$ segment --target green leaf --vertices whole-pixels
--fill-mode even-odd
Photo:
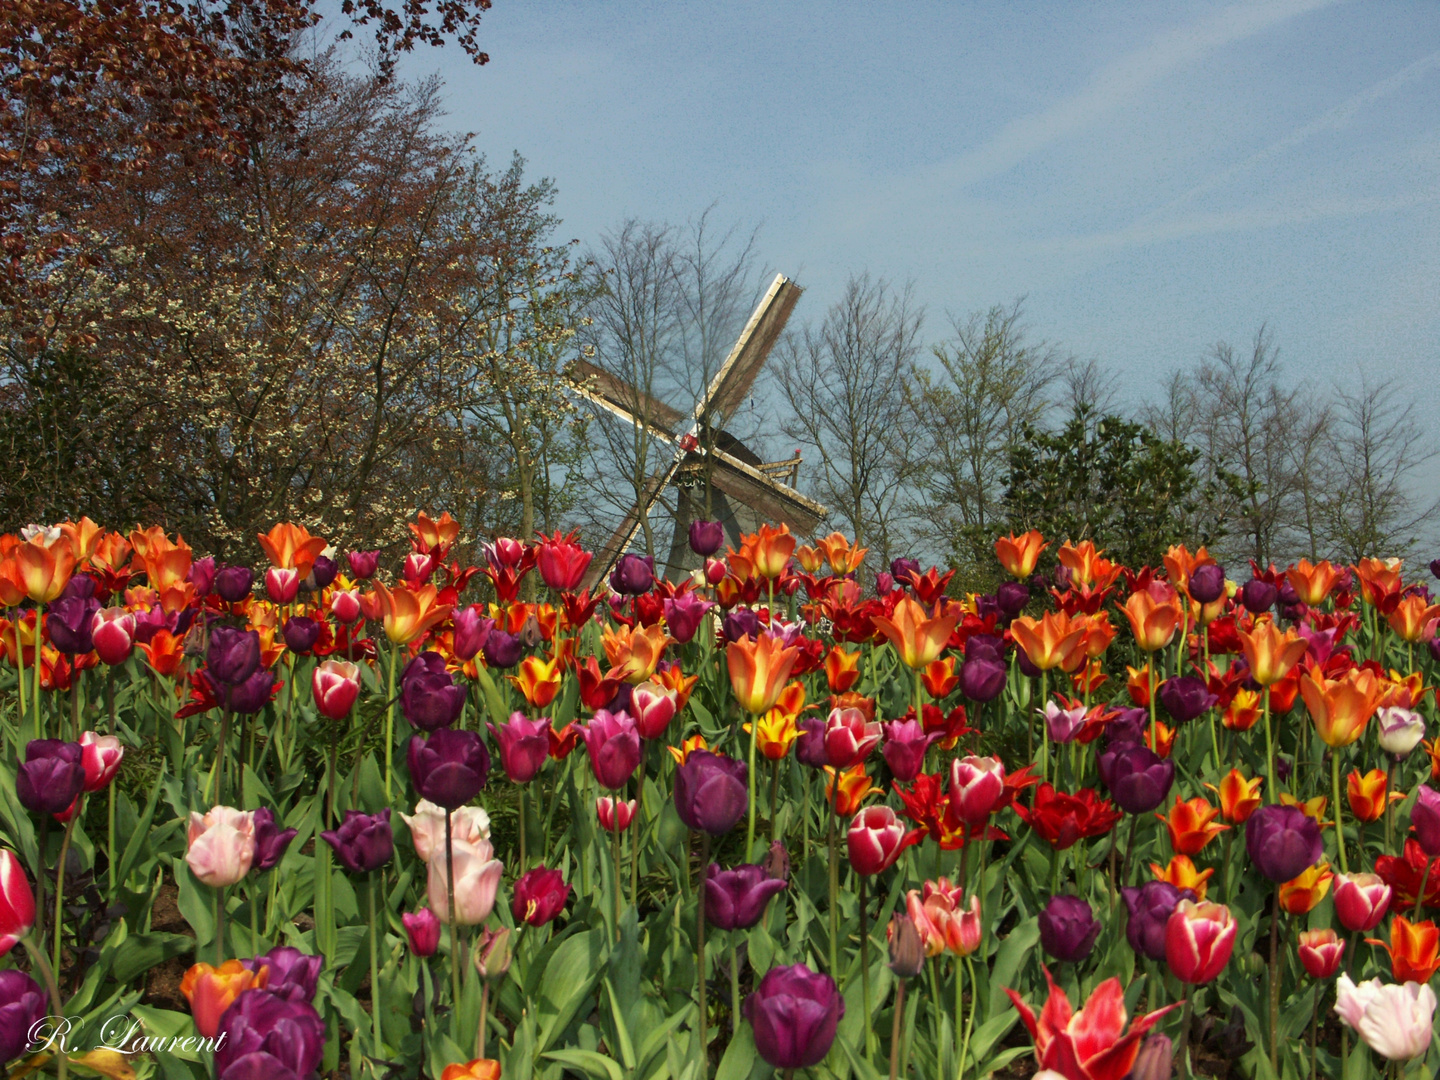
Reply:
[[[596,1052],[578,1049],[554,1050],[545,1052],[540,1056],[575,1068],[596,1080],[625,1080],[619,1065],[611,1059]]]
[[[197,941],[187,935],[156,932],[131,936],[116,951],[110,972],[117,982],[128,983],[139,975],[171,958],[185,954],[194,950]]]
[[[732,1038],[720,1062],[715,1080],[748,1080],[757,1055],[752,1028],[746,1023],[741,1025]]]
[[[173,868],[178,890],[177,906],[189,925],[195,930],[198,945],[213,942],[216,936],[216,928],[214,916],[214,895],[211,889],[199,882],[184,859],[177,857],[173,859]]]
[[[486,668],[477,667],[477,677],[487,709],[491,717],[492,722],[498,726],[505,724],[509,718],[497,687]],[[578,686],[578,681],[570,680]]]
[[[1018,977],[1030,952],[1039,941],[1038,917],[1031,917],[1011,930],[998,949],[990,978],[990,992],[986,1008],[987,1019],[997,1016],[1001,1007],[1010,1008],[1008,999],[1004,994],[1004,987],[1017,988]]]
[[[589,932],[571,936],[553,953],[545,967],[541,981],[536,1006],[541,1025],[538,1046],[543,1051],[550,1047],[569,1025],[582,1004],[593,992],[605,953],[605,930],[598,928]]]
[[[610,1016],[613,1026],[621,1061],[627,1070],[634,1070],[636,1066],[636,1056],[624,1014],[610,979],[608,977],[603,981],[607,992],[611,1009]]]

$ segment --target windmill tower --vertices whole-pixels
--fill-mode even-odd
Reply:
[[[705,515],[704,488],[708,478],[711,518],[721,522],[731,545],[738,544],[741,532],[755,532],[761,523],[785,523],[796,535],[809,535],[828,513],[825,507],[794,490],[801,457],[766,463],[724,427],[748,396],[803,290],[778,273],[713,379],[688,415],[654,399],[592,364],[577,360],[568,370],[572,388],[580,396],[629,424],[643,427],[651,437],[674,449],[669,463],[649,477],[641,500],[633,505],[593,561],[585,583],[589,588],[602,579],[629,547],[667,486],[675,485],[677,509],[666,565],[672,575],[691,568],[698,563],[687,543],[690,522]]]

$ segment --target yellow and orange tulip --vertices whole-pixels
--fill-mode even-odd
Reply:
[[[1370,669],[1353,668],[1337,679],[1328,679],[1318,669],[1301,675],[1300,690],[1319,737],[1330,747],[1346,746],[1357,741],[1380,704],[1380,680]]]
[[[1302,558],[1286,571],[1287,578],[1302,602],[1311,607],[1319,606],[1329,594],[1339,576],[1339,572],[1327,559],[1313,564],[1307,559]]]
[[[767,633],[761,633],[754,640],[743,638],[727,646],[726,653],[730,680],[737,701],[748,713],[760,715],[774,707],[799,657],[799,649],[794,646],[787,646]]]
[[[1001,565],[1010,576],[1017,579],[1024,579],[1033,574],[1040,555],[1048,545],[1039,531],[1030,530],[1017,537],[1012,533],[1005,537],[998,538],[994,544],[995,554]]]
[[[381,621],[387,637],[392,643],[403,645],[413,643],[450,614],[451,605],[437,603],[437,588],[431,583],[416,590],[404,585],[397,585],[393,590],[376,581],[374,589],[380,611]]]
[[[1269,618],[1257,621],[1249,632],[1242,631],[1238,634],[1253,680],[1266,688],[1282,680],[1306,653],[1307,643],[1292,630],[1281,632]]]
[[[1215,837],[1231,826],[1216,823],[1214,819],[1220,815],[1220,809],[1211,805],[1202,797],[1197,796],[1184,801],[1178,796],[1168,815],[1158,814],[1154,815],[1166,825],[1174,853],[1182,855],[1196,855]]]
[[[1327,862],[1322,862],[1308,868],[1297,877],[1279,886],[1278,898],[1281,909],[1292,915],[1306,914],[1315,908],[1328,893],[1334,876]]]
[[[1182,617],[1182,608],[1175,590],[1162,582],[1154,582],[1149,588],[1135,591],[1125,602],[1123,609],[1131,626],[1138,647],[1145,652],[1155,652],[1168,646],[1173,639]]]
[[[873,617],[874,625],[885,635],[906,665],[912,669],[922,669],[940,656],[958,620],[957,614],[929,617],[924,607],[911,597],[905,596],[896,604],[892,619],[877,615]]]
[[[256,537],[274,567],[284,569],[295,569],[301,579],[308,575],[316,559],[326,548],[327,542],[323,537],[312,536],[304,526],[287,523],[278,523],[266,534],[260,534]]]
[[[1214,872],[1212,867],[1199,872],[1191,859],[1184,855],[1174,855],[1166,866],[1153,863],[1149,866],[1156,880],[1169,883],[1178,889],[1190,889],[1195,895],[1197,901],[1204,901],[1209,881]]]
[[[607,625],[602,634],[602,646],[611,669],[608,676],[633,685],[647,681],[655,674],[666,647],[672,641],[659,623],[646,627],[627,628],[623,626],[613,629]]]
[[[1072,617],[1064,611],[1047,612],[1038,620],[1028,616],[1020,616],[1011,623],[1012,637],[1033,665],[1043,671],[1058,667],[1067,670],[1078,667],[1085,654],[1083,648],[1089,624]]]

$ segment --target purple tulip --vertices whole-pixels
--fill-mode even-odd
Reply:
[[[314,619],[304,616],[292,616],[284,623],[282,634],[288,649],[297,654],[308,654],[319,640],[321,629],[320,623]]]
[[[1061,564],[1057,564],[1052,574],[1052,579],[1056,590],[1063,593],[1073,588],[1073,575],[1069,568]]]
[[[913,781],[923,766],[925,755],[931,744],[943,736],[943,731],[925,732],[922,724],[915,720],[898,720],[882,723],[884,738],[882,754],[896,780],[907,783]]]
[[[1162,881],[1150,881],[1138,887],[1124,886],[1120,891],[1128,912],[1126,938],[1133,951],[1152,960],[1161,961],[1165,959],[1166,924],[1180,899],[1194,899],[1193,892]]]
[[[494,620],[482,615],[480,605],[474,604],[461,609],[454,617],[453,650],[457,658],[464,662],[468,662],[480,652],[488,635],[494,627]]]
[[[1159,687],[1157,693],[1158,702],[1178,725],[1197,718],[1217,703],[1219,697],[1209,692],[1206,682],[1197,676],[1187,675],[1168,678]]]
[[[249,595],[253,587],[254,573],[250,568],[243,566],[226,566],[215,573],[213,583],[214,592],[228,603],[239,603]]]
[[[1056,960],[1073,963],[1084,959],[1089,955],[1102,928],[1088,903],[1079,897],[1064,895],[1052,895],[1038,918],[1040,942],[1045,952]]]
[[[1029,678],[1039,678],[1042,672],[1030,660],[1024,649],[1017,648],[1015,651],[1017,665],[1022,674]]]
[[[742,1011],[751,1024],[757,1051],[764,1060],[778,1071],[813,1067],[824,1059],[833,1044],[838,1024],[845,1012],[845,1004],[832,977],[811,971],[804,963],[773,968],[764,976],[755,992],[746,998]]]
[[[722,835],[732,829],[748,809],[747,767],[745,762],[703,750],[691,752],[676,772],[673,793],[675,807],[681,820],[688,828],[714,836]]]
[[[959,669],[959,687],[963,696],[976,703],[986,703],[998,697],[1004,689],[1007,677],[1007,669],[1003,660],[983,652],[972,657],[967,649],[967,654]]]
[[[256,672],[260,665],[260,643],[258,633],[253,630],[241,630],[227,626],[216,626],[211,631],[206,656],[206,671],[212,682],[234,687],[242,684]]]
[[[320,837],[332,847],[343,866],[352,873],[361,874],[375,870],[389,862],[394,852],[393,835],[390,825],[390,809],[386,808],[373,816],[349,809],[339,829],[322,832]]]
[[[1211,604],[1225,594],[1225,573],[1222,567],[1212,563],[1199,566],[1190,574],[1188,591],[1192,599],[1201,604]]]
[[[1290,881],[1319,860],[1323,853],[1322,835],[1318,824],[1297,807],[1269,803],[1257,809],[1245,823],[1247,853],[1251,860],[1265,877],[1277,884]]]
[[[290,842],[298,835],[298,831],[292,828],[281,831],[277,829],[273,811],[266,807],[262,807],[254,811],[254,833],[256,849],[252,867],[258,871],[265,871],[274,868],[284,856]]]
[[[757,637],[761,628],[758,614],[754,610],[747,608],[737,608],[726,614],[722,622],[722,637],[729,644],[746,638],[753,639]]]
[[[1143,743],[1145,733],[1148,727],[1148,712],[1142,708],[1128,708],[1122,710],[1106,723],[1104,731],[1107,746],[1115,746],[1122,743],[1137,742]]]
[[[997,604],[1004,617],[1011,620],[1019,616],[1030,599],[1030,592],[1027,586],[1017,581],[1007,581],[998,586],[995,595]]]
[[[249,970],[258,972],[262,966],[269,968],[266,991],[289,1001],[308,1003],[313,1000],[317,991],[318,979],[323,966],[323,957],[310,955],[290,946],[279,946],[266,953],[242,962]]]
[[[1427,785],[1420,785],[1417,800],[1412,804],[1410,819],[1416,838],[1426,855],[1432,858],[1440,854],[1440,794]]]
[[[83,750],[79,744],[47,739],[30,741],[26,747],[26,761],[18,767],[16,778],[16,793],[22,805],[35,814],[58,814],[68,809],[83,789],[85,776],[82,761]]]
[[[291,1000],[263,989],[253,989],[242,992],[220,1018],[214,1064],[217,1080],[303,1080],[316,1072],[321,1064],[325,1035],[325,1025],[311,1003]]]
[[[1288,580],[1283,580],[1278,590],[1277,599],[1278,609],[1282,617],[1298,623],[1308,609]]]
[[[1275,604],[1278,597],[1278,591],[1275,586],[1258,578],[1253,578],[1241,587],[1239,597],[1244,607],[1253,614],[1260,614],[1270,610]]]
[[[599,709],[588,723],[578,725],[584,738],[593,773],[602,786],[611,790],[620,790],[630,778],[639,764],[641,756],[641,741],[636,722],[627,712]]]
[[[1173,1047],[1171,1039],[1165,1035],[1157,1032],[1147,1037],[1126,1080],[1168,1080],[1173,1074]]]
[[[40,987],[30,976],[16,969],[0,970],[0,1067],[21,1055],[29,1046],[31,1028],[47,1014],[47,999]]]
[[[987,619],[993,616],[998,619],[1003,616],[998,599],[994,594],[980,594],[975,597],[976,614],[982,619]]]
[[[678,643],[685,644],[693,639],[704,617],[715,605],[692,592],[687,591],[672,598],[668,598],[663,601],[663,612],[667,631]]]
[[[771,876],[762,864],[745,864],[730,870],[723,870],[714,862],[707,867],[703,890],[705,916],[710,924],[722,930],[748,929],[756,925],[764,915],[771,897],[785,890],[787,885],[785,880]]]
[[[459,718],[466,700],[466,689],[456,685],[446,667],[445,660],[439,653],[428,650],[419,654],[407,664],[401,679],[400,703],[402,714],[413,727],[427,732],[449,727]]]
[[[361,579],[367,579],[373,576],[378,569],[379,551],[353,551],[347,554],[348,564],[354,577]]]
[[[473,731],[442,728],[430,734],[428,738],[413,735],[408,746],[408,761],[412,785],[422,797],[452,812],[471,801],[483,787],[491,764],[488,752],[480,736]]]
[[[217,695],[233,713],[247,715],[257,713],[270,701],[275,682],[275,675],[268,669],[260,668],[255,671],[241,684],[234,686],[216,686]]]
[[[508,723],[498,725],[486,724],[498,748],[501,764],[508,778],[515,784],[527,783],[535,777],[550,754],[550,723],[548,719],[530,720],[521,711],[512,713]]]
[[[309,573],[302,584],[309,591],[318,592],[329,586],[334,580],[338,574],[339,568],[337,563],[332,559],[324,555],[318,555],[315,560]]]
[[[1173,783],[1175,770],[1174,763],[1168,759],[1162,759],[1139,741],[1114,743],[1097,757],[1097,765],[1103,782],[1121,808],[1132,815],[1146,814],[1156,809],[1167,797]]]
[[[483,653],[487,666],[499,669],[511,668],[517,665],[523,656],[524,644],[520,636],[511,634],[495,626],[490,630],[485,639],[483,647]]]
[[[828,756],[826,751],[824,735],[825,721],[815,716],[806,716],[797,721],[799,733],[796,745],[796,758],[801,764],[814,769],[820,769],[828,765]]]
[[[901,557],[892,560],[889,569],[894,580],[903,585],[908,585],[910,581],[910,574],[920,575],[921,568],[917,559]]]
[[[707,557],[717,553],[724,541],[724,532],[722,524],[717,521],[698,519],[690,523],[688,531],[689,544],[693,552],[702,557]]]
[[[630,553],[621,556],[610,576],[610,584],[617,593],[634,596],[648,592],[655,582],[653,556],[641,556]]]
[[[76,572],[65,585],[56,601],[71,599],[87,600],[96,596],[97,584],[95,578],[89,574],[81,572]]]
[[[894,590],[895,586],[895,581],[893,575],[888,571],[882,571],[876,574],[876,593],[880,596],[886,596]]]
[[[94,616],[100,609],[99,601],[92,597],[86,598],[76,596],[59,599],[49,607],[45,621],[45,629],[53,645],[61,652],[71,656],[88,653],[93,649],[91,627]]]
[[[772,842],[761,863],[762,866],[770,876],[782,881],[788,881],[790,875],[791,863],[787,850],[781,841],[777,840]]]

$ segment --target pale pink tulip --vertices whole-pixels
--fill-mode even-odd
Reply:
[[[253,814],[224,806],[217,806],[204,815],[191,812],[186,861],[197,878],[203,883],[212,887],[221,887],[235,884],[244,878],[251,868],[256,849]]]
[[[502,863],[494,858],[491,844],[486,839],[475,843],[454,843],[452,855],[454,872],[456,914],[455,921],[461,925],[478,925],[486,920],[493,909],[503,869]],[[447,860],[442,841],[440,849],[430,861],[427,889],[428,906],[442,922],[449,922],[447,879]]]
[[[1434,991],[1427,985],[1413,982],[1402,984],[1382,984],[1376,979],[1356,985],[1343,973],[1337,983],[1337,1001],[1335,1011],[1345,1023],[1357,1032],[1370,1048],[1389,1060],[1400,1061],[1416,1058],[1425,1052],[1431,1042],[1433,1018],[1437,1002]]]
[[[443,808],[426,800],[421,800],[416,806],[414,816],[400,814],[409,828],[417,855],[427,864],[437,852],[443,858],[445,847],[445,812]],[[457,847],[461,844],[477,844],[490,839],[490,820],[485,810],[477,805],[458,808],[451,816],[452,839]]]

